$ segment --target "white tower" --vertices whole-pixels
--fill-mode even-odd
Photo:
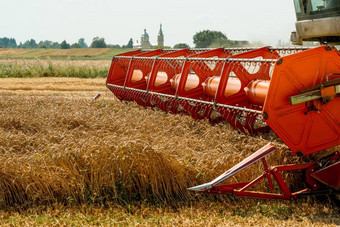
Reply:
[[[151,45],[149,40],[149,36],[147,32],[146,33],[146,29],[144,29],[144,34],[141,35],[141,48],[143,49],[147,49],[151,48]]]

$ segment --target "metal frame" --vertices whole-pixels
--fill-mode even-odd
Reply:
[[[215,179],[208,183],[207,183],[187,189],[207,194],[233,194],[237,196],[249,197],[267,199],[275,199],[288,200],[311,195],[325,195],[333,193],[331,189],[321,189],[321,185],[319,182],[325,183],[330,182],[329,186],[338,187],[340,186],[339,178],[337,182],[331,176],[332,173],[330,172],[340,168],[340,157],[339,153],[335,153],[324,159],[323,162],[329,164],[320,168],[320,164],[315,162],[300,164],[292,164],[280,165],[268,167],[266,156],[270,154],[276,150],[274,146],[269,143],[221,175]],[[262,174],[255,179],[247,182],[219,185],[218,184],[224,181],[260,160],[261,160],[264,170]],[[289,171],[298,171],[296,170],[304,171],[305,181],[308,185],[307,187],[297,191],[292,191],[289,187],[283,176],[283,173]],[[249,190],[262,180],[268,180],[269,192],[253,191]],[[277,192],[272,192],[276,190]]]
[[[264,47],[262,48],[228,48],[204,49],[160,50],[153,50],[115,56],[112,61],[112,65],[108,76],[107,85],[110,90],[121,100],[132,100],[146,107],[152,107],[157,106],[166,111],[174,113],[187,113],[196,119],[202,119],[206,118],[215,123],[221,121],[226,121],[237,130],[252,135],[269,130],[268,126],[264,123],[261,114],[261,107],[248,103],[244,89],[251,81],[257,78],[261,78],[270,79],[269,74],[269,67],[275,65],[280,56],[278,52],[284,54],[302,51],[308,48],[278,48]],[[157,72],[161,70],[165,72],[169,75],[174,75],[174,70],[169,68],[164,62],[168,62],[181,63],[176,65],[176,70],[181,76],[178,86],[176,90],[171,90],[169,79],[166,84],[158,87],[154,85],[155,80],[157,76]],[[212,74],[220,76],[221,80],[217,89],[216,96],[213,98],[204,95],[200,84]],[[223,92],[227,87],[229,75],[232,71],[241,82],[241,87],[239,92],[229,97],[225,97]],[[199,85],[197,88],[187,91],[185,87],[188,76],[191,71],[194,71],[199,78]],[[147,82],[143,80],[132,83],[131,81],[135,69],[141,70],[144,75],[148,75],[149,78]],[[252,74],[247,71],[248,67],[259,68],[259,71]],[[207,61],[214,65],[214,69],[209,69],[205,63]],[[212,113],[217,113],[217,117],[213,117]],[[125,65],[119,65],[121,61]]]

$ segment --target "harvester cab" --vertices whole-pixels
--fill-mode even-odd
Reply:
[[[298,45],[302,45],[303,41],[317,41],[324,44],[329,43],[340,44],[340,0],[294,0],[294,3],[297,20],[296,25],[296,31],[292,32],[291,37],[292,43]]]
[[[272,129],[296,156],[305,156],[340,145],[340,53],[335,47],[324,45],[316,48],[296,47],[275,48],[271,47],[255,48],[180,49],[136,50],[113,57],[106,84],[119,100],[133,101],[145,107],[157,108],[170,113],[188,114],[197,119],[207,119],[213,123],[226,121],[236,130],[252,136]],[[230,193],[241,196],[276,199],[289,199],[301,196],[330,193],[340,190],[340,154],[336,152],[323,158],[318,162],[272,166],[267,165],[266,156],[277,150],[272,144],[268,144],[217,178],[208,183],[190,188],[190,190],[216,194]],[[340,41],[339,0],[309,0],[296,0],[295,4],[298,20],[296,26],[297,41],[309,40],[327,42],[336,42]],[[264,173],[253,181],[222,185],[220,183],[257,161],[262,161]],[[302,170],[305,176],[306,188],[292,192],[283,177],[286,171]],[[249,191],[255,184],[264,179],[268,180],[269,192]],[[275,182],[278,187],[274,187]]]

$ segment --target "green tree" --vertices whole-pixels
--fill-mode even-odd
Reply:
[[[14,38],[10,38],[4,37],[2,38],[0,38],[0,47],[5,48],[17,48],[17,44],[15,39]]]
[[[127,48],[133,48],[133,40],[131,37],[127,45]]]
[[[184,43],[179,43],[173,46],[175,47],[172,48],[177,49],[183,49],[190,48],[190,46],[188,44]]]
[[[53,41],[46,40],[44,41],[40,41],[38,44],[38,48],[51,48],[52,42]]]
[[[38,48],[38,45],[34,39],[29,39],[31,40],[28,40],[19,47],[22,48],[32,48],[30,49],[34,48]]]
[[[197,32],[193,37],[193,43],[194,43],[196,48],[206,48],[213,44],[214,43],[218,42],[219,43],[223,43],[228,41],[228,40],[227,36],[223,33],[219,31],[203,30],[204,31]]]
[[[61,49],[70,49],[70,44],[67,43],[65,39],[64,41],[62,41],[61,45]]]
[[[32,40],[29,40],[30,48],[37,48],[38,46],[35,40],[34,39],[30,39]]]
[[[46,49],[48,47],[43,43],[45,42],[41,41],[38,43],[38,48]]]
[[[131,37],[127,45],[123,45],[122,48],[133,48],[133,41]]]
[[[61,48],[61,44],[58,43],[58,42],[54,42],[51,44],[51,48],[56,49],[60,49]]]
[[[93,48],[106,48],[107,46],[105,42],[104,38],[94,37],[90,47]]]
[[[85,42],[85,39],[84,38],[80,38],[78,41],[78,43],[81,49],[82,48],[88,48],[88,46]]]
[[[122,47],[118,44],[107,44],[107,48],[112,48],[116,49],[125,48],[125,45],[122,46]]]
[[[71,46],[71,48],[81,48],[80,44],[78,43],[73,43]]]

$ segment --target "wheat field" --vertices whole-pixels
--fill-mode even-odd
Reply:
[[[93,59],[91,60],[108,60],[112,59],[112,56],[125,52],[130,51],[130,49],[101,48],[83,48],[61,49],[20,49],[0,48],[0,59],[8,60],[9,59],[53,59],[55,60],[59,59],[74,60],[80,59],[85,60]]]
[[[186,188],[210,181],[267,143],[272,141],[277,147],[277,151],[269,157],[269,164],[295,163],[299,161],[273,133],[252,137],[238,133],[225,124],[211,125],[205,121],[195,121],[189,116],[168,114],[157,110],[145,109],[133,103],[121,103],[105,87],[105,79],[53,78],[6,78],[0,80],[0,224],[9,225],[183,225],[279,225],[340,225],[339,207],[327,197],[322,199],[310,198],[289,202],[242,199],[231,196],[210,196],[200,195],[187,191]],[[255,165],[230,179],[227,183],[231,183],[249,180],[258,176],[262,170],[261,165]],[[303,186],[300,175],[286,174],[286,178],[292,188],[297,189]],[[99,92],[101,96],[96,102],[92,99]],[[266,187],[266,182],[259,186]],[[319,158],[315,155],[311,160]]]
[[[36,59],[12,59],[0,60],[0,78],[26,78],[59,77],[84,78],[105,78],[108,72],[110,64],[110,60],[74,60],[70,61],[60,60],[43,60],[38,58]]]

